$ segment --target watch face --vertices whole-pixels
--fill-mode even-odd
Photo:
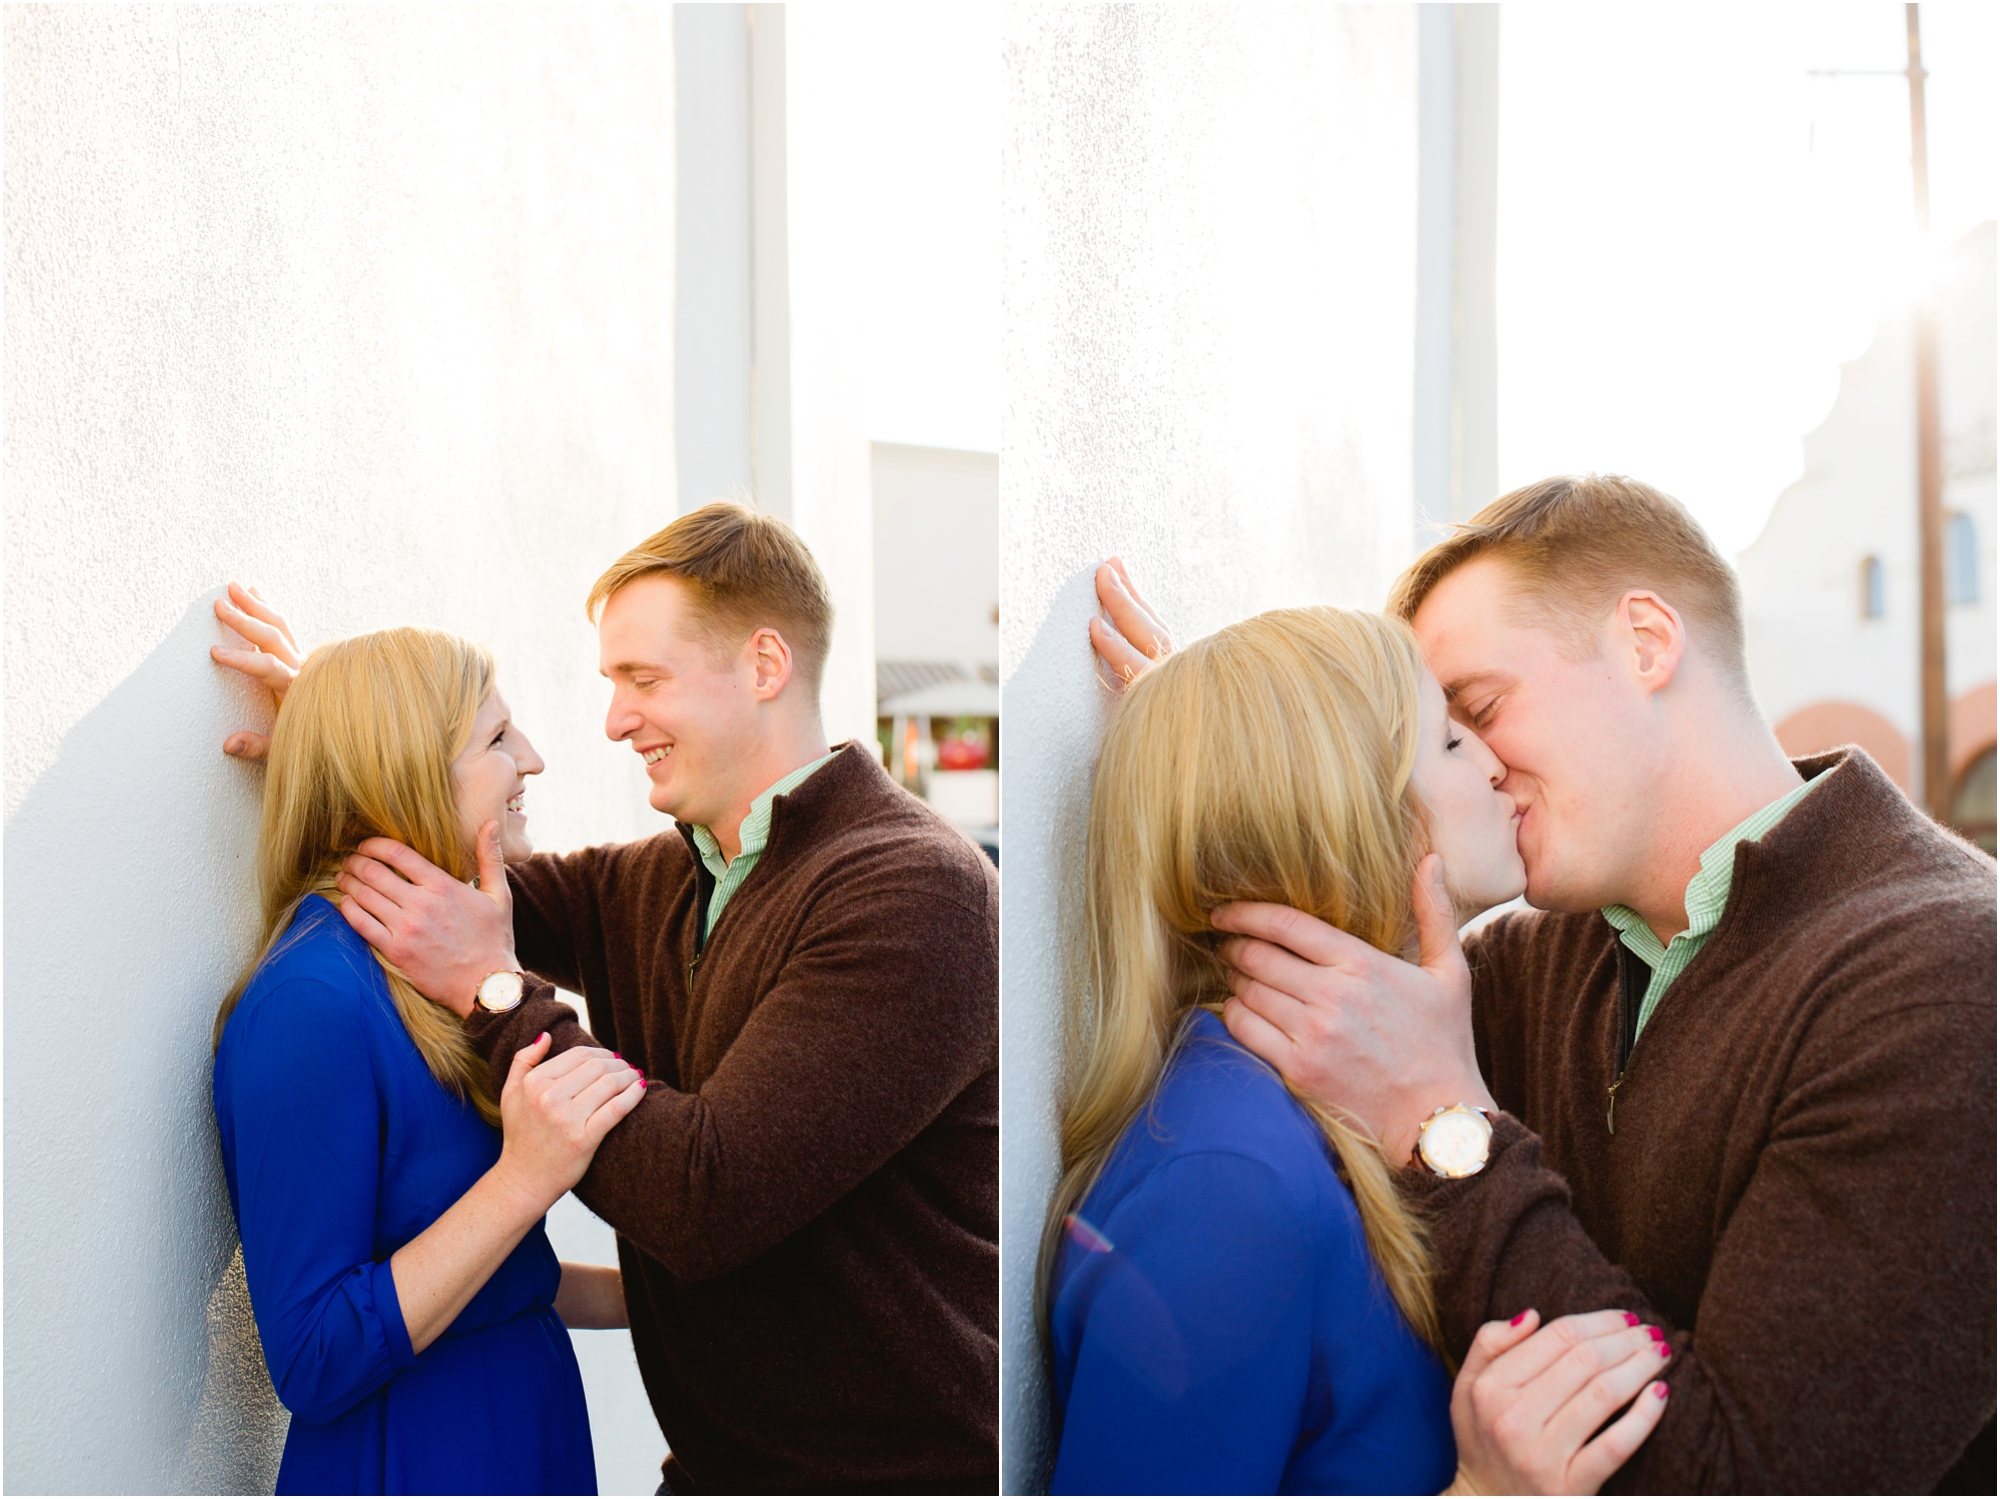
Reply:
[[[477,998],[481,1007],[492,1012],[503,1012],[518,1006],[523,996],[523,985],[519,974],[510,972],[495,972],[482,981]]]
[[[1481,1115],[1468,1110],[1452,1110],[1434,1117],[1425,1127],[1421,1149],[1424,1160],[1437,1174],[1455,1178],[1474,1174],[1486,1164],[1491,1128]]]

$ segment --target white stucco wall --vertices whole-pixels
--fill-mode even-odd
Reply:
[[[208,1105],[209,1023],[253,936],[257,775],[218,752],[224,732],[257,718],[250,695],[209,662],[212,599],[231,576],[259,582],[310,642],[396,622],[456,628],[493,646],[512,705],[549,763],[528,796],[535,836],[550,848],[656,830],[632,756],[604,741],[594,638],[579,603],[604,563],[674,514],[672,21],[663,9],[8,8],[5,18],[6,416],[5,1487],[37,1492],[224,1491],[270,1483],[281,1422],[257,1397],[243,1306],[222,1281],[235,1244]],[[585,1353],[631,1363],[621,1333]]]
[[[1046,1480],[1046,1394],[1031,1305],[1035,1250],[1054,1173],[1060,991],[1076,954],[1074,927],[1090,771],[1109,695],[1094,674],[1086,632],[1095,563],[1118,552],[1184,639],[1266,608],[1311,601],[1377,607],[1414,543],[1411,479],[1417,154],[1417,16],[1412,8],[1326,7],[1008,9],[1004,32],[1003,269],[1005,382],[1001,490],[1007,908],[1003,928],[1003,1486],[1029,1492]]]

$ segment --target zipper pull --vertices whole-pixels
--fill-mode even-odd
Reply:
[[[1615,1096],[1623,1080],[1622,1071],[1617,1078],[1609,1087],[1607,1097],[1607,1130],[1609,1134],[1615,1135]]]
[[[688,961],[686,973],[686,988],[691,996],[693,988],[695,971],[701,959],[702,954],[698,952]]]

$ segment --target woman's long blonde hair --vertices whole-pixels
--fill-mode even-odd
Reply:
[[[1411,881],[1428,843],[1427,820],[1410,784],[1418,746],[1420,653],[1408,626],[1382,616],[1326,606],[1270,611],[1201,639],[1140,676],[1114,712],[1097,766],[1086,851],[1087,982],[1068,997],[1061,1176],[1042,1239],[1038,1299],[1046,1330],[1054,1262],[1068,1218],[1092,1188],[1121,1135],[1152,1099],[1171,1051],[1195,1007],[1219,1011],[1228,994],[1209,914],[1226,901],[1263,901],[1300,908],[1386,952],[1401,954],[1413,932]],[[1368,1245],[1399,1308],[1420,1337],[1439,1345],[1425,1233],[1398,1195],[1378,1143],[1340,1114],[1293,1092],[1323,1132],[1354,1195]]]
[[[303,900],[315,893],[339,902],[334,883],[343,861],[371,835],[395,838],[456,879],[470,878],[475,866],[459,822],[453,762],[466,746],[478,708],[494,687],[494,662],[483,648],[436,629],[398,628],[348,638],[318,648],[307,657],[289,690],[271,739],[258,848],[258,871],[263,923],[258,950],[220,1006],[212,1037],[218,1047],[225,1025],[252,978],[277,948]],[[485,1065],[474,1055],[456,1015],[422,996],[403,973],[377,952],[398,1014],[431,1072],[444,1087],[473,1104],[490,1125],[501,1122]]]

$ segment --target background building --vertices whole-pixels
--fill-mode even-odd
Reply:
[[[999,460],[995,454],[878,443],[872,445],[873,515],[875,551],[878,738],[889,773],[981,841],[997,859],[999,822],[998,555]]]
[[[1788,750],[1798,755],[1844,742],[1860,743],[1911,795],[1922,798],[1915,374],[1908,300],[1887,311],[1867,352],[1842,369],[1839,393],[1826,420],[1805,439],[1805,472],[1779,499],[1761,536],[1738,559],[1746,606],[1749,662],[1760,704]],[[1946,525],[1948,760],[1954,791],[1954,822],[1993,849],[1995,709],[1995,230],[1988,221],[1937,256],[1935,268]]]

